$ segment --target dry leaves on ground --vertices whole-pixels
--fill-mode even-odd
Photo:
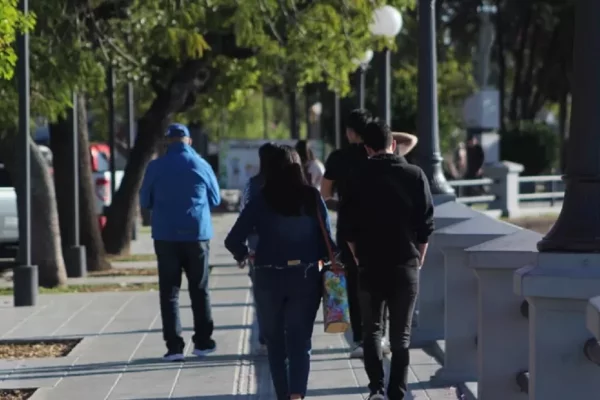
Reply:
[[[101,271],[92,271],[88,273],[88,276],[93,277],[109,277],[132,276],[157,276],[158,272],[157,268],[114,268],[109,270]]]
[[[17,341],[0,343],[0,359],[5,360],[9,360],[33,358],[53,358],[67,356],[79,342],[79,339],[73,339],[71,340],[49,341]],[[5,400],[1,396],[0,399]]]
[[[10,389],[8,390],[4,389],[0,389],[0,400],[23,400],[27,399],[31,397],[35,391],[35,389]]]

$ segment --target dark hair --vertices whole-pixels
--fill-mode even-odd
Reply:
[[[314,154],[307,141],[305,140],[299,140],[296,144],[295,149],[298,153],[300,157],[302,164],[315,160],[316,158]]]
[[[379,151],[384,150],[391,146],[393,141],[393,136],[390,128],[388,124],[381,120],[376,119],[366,125],[365,130],[365,136],[363,137],[363,141],[364,145],[370,148],[375,151]]]
[[[262,192],[268,205],[277,213],[287,216],[315,215],[317,208],[317,194],[315,189],[309,185],[305,177],[301,163],[300,156],[291,146],[284,145],[277,147],[272,156],[265,178],[265,183],[263,187]]]
[[[364,109],[355,109],[351,111],[346,120],[346,127],[351,129],[359,136],[364,139],[365,128],[368,123],[372,121],[372,114],[368,110]]]
[[[269,167],[270,161],[277,147],[278,146],[270,142],[264,144],[260,147],[258,151],[260,163],[259,175],[264,176]]]

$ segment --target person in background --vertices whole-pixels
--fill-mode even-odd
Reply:
[[[483,178],[483,167],[485,160],[485,155],[482,147],[478,139],[475,135],[471,135],[467,141],[466,150],[466,170],[464,179],[471,180]],[[476,186],[471,186],[466,188],[467,196],[477,196],[482,194],[483,190],[483,186],[480,185]]]
[[[255,231],[259,238],[255,255],[253,271],[254,290],[257,305],[261,312],[261,327],[267,344],[269,365],[277,400],[302,400],[306,395],[310,364],[311,341],[315,319],[322,293],[322,281],[319,264],[328,257],[326,239],[334,247],[330,232],[329,219],[325,204],[318,191],[306,181],[298,154],[290,146],[281,146],[273,154],[265,175],[265,182],[260,194],[252,198],[243,210],[225,240],[225,245],[242,268],[246,265],[250,252],[245,241]],[[321,218],[328,234],[326,238],[321,229],[319,219]]]
[[[351,112],[346,121],[346,136],[350,145],[344,148],[336,150],[330,154],[326,162],[324,175],[321,186],[321,193],[330,208],[336,210],[339,201],[345,196],[346,188],[351,177],[365,163],[368,158],[363,142],[364,127],[373,119],[371,113],[364,109],[356,109]],[[350,316],[354,345],[350,353],[350,358],[359,358],[363,357],[362,338],[362,324],[358,294],[358,270],[344,236],[344,232],[340,227],[346,217],[343,212],[338,212],[337,244],[340,248],[342,261],[346,268]],[[411,151],[417,145],[417,137],[406,133],[399,133],[394,137],[399,153],[403,155]],[[388,347],[384,336],[382,340],[382,347],[387,353]],[[337,191],[338,199],[334,199],[334,191]]]
[[[265,177],[268,171],[270,159],[272,158],[273,153],[277,150],[277,146],[272,143],[266,143],[260,147],[258,151],[259,155],[260,165],[259,173],[251,178],[245,186],[240,204],[240,212],[242,212],[244,208],[249,202],[253,198],[259,195],[264,185]],[[248,238],[248,242],[247,242],[250,254],[249,261],[249,274],[251,281],[253,276],[252,271],[253,259],[258,243],[258,236],[255,231]],[[260,319],[261,319],[259,307],[255,307],[258,322],[259,340],[260,347],[259,349],[259,353],[266,353],[266,342],[262,334]]]
[[[370,158],[350,182],[339,209],[346,215],[342,227],[360,274],[359,287],[361,308],[364,325],[364,363],[369,380],[370,400],[403,400],[407,393],[407,380],[409,365],[409,350],[412,320],[418,291],[419,269],[423,264],[430,236],[434,228],[433,216],[434,210],[429,184],[424,172],[419,167],[407,163],[403,157],[394,154],[395,145],[389,125],[381,121],[371,121],[364,128],[364,145]],[[389,313],[389,331],[392,359],[387,393],[384,392],[384,373],[382,360],[381,337],[384,325],[382,315],[385,304]]]
[[[323,163],[315,156],[307,141],[303,140],[297,141],[297,143],[295,148],[299,155],[303,166],[304,166],[305,174],[307,179],[317,190],[321,190],[321,184],[325,170]]]
[[[152,210],[152,234],[158,265],[159,290],[163,337],[168,350],[163,359],[170,361],[183,360],[185,343],[181,336],[181,326],[178,301],[183,269],[187,277],[194,323],[193,354],[197,356],[203,356],[216,350],[216,344],[212,337],[214,327],[208,290],[209,270],[209,242],[213,235],[210,208],[220,204],[220,192],[216,177],[210,165],[192,148],[189,130],[184,124],[173,124],[168,127],[166,135],[168,146],[166,153],[150,162],[146,170],[140,192],[140,202],[141,208]]]

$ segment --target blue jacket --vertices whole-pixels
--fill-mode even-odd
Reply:
[[[240,212],[242,212],[245,207],[249,202],[253,198],[257,196],[260,192],[264,183],[264,179],[261,175],[257,175],[250,178],[244,189],[242,196],[240,207]],[[255,252],[257,247],[258,241],[258,236],[256,233],[252,233],[248,238],[248,246],[250,251]]]
[[[315,216],[295,216],[291,217],[283,216],[272,211],[266,202],[263,194],[259,192],[247,205],[243,210],[225,240],[225,245],[237,261],[242,261],[248,254],[247,239],[255,230],[260,239],[256,248],[254,265],[266,265],[287,266],[289,261],[299,261],[303,263],[312,263],[330,258],[318,220]],[[335,253],[337,249],[331,235],[329,218],[324,201],[320,199],[319,212],[323,217],[329,241]]]
[[[202,158],[196,152],[191,146],[183,143],[175,143],[170,145],[165,155],[150,162],[146,170],[140,193],[140,203],[141,207],[152,210],[152,236],[154,240],[175,241],[206,241],[211,239],[213,235],[210,208],[220,204],[220,191],[216,177],[210,165]]]

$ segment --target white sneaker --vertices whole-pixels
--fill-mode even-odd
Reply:
[[[391,351],[389,343],[387,339],[388,338],[382,337],[381,342],[381,347],[383,355],[387,355],[391,354]]]
[[[385,396],[383,394],[379,394],[377,393],[369,396],[368,400],[385,400]]]
[[[362,343],[358,343],[360,344],[356,344],[354,348],[351,350],[350,354],[350,358],[353,359],[360,359],[364,357],[364,353],[362,345]]]

